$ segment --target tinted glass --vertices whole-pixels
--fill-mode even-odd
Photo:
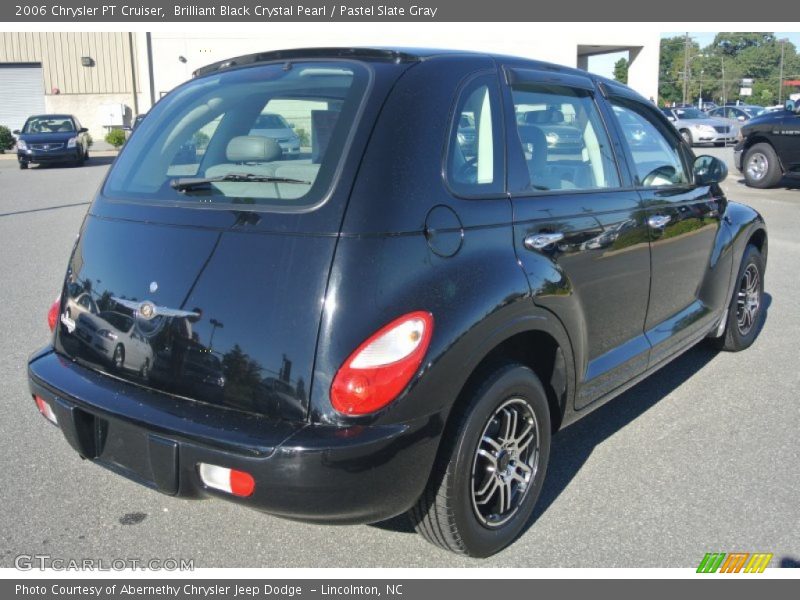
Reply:
[[[105,192],[109,197],[129,201],[163,202],[224,208],[234,204],[266,209],[272,206],[284,208],[306,207],[322,200],[330,188],[345,151],[367,88],[369,74],[364,66],[343,61],[323,61],[259,66],[233,70],[196,79],[176,89],[156,104],[125,146],[106,183]],[[187,188],[187,178],[213,179]]]
[[[635,172],[639,185],[650,187],[684,184],[689,181],[682,161],[677,138],[669,134],[664,123],[647,109],[634,103],[620,100],[612,100],[613,111],[618,120],[634,163]]]
[[[451,138],[449,143],[447,177],[450,184],[456,192],[468,195],[494,194],[504,191],[503,162],[503,151],[500,130],[499,96],[494,76],[481,76],[473,80],[461,91],[455,113],[455,122],[451,128]]]
[[[610,142],[595,103],[587,91],[558,86],[542,85],[525,85],[512,88],[517,127],[518,141],[521,145],[530,178],[530,189],[546,191],[551,190],[592,189],[618,187],[620,182]]]

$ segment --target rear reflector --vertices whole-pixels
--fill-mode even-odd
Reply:
[[[60,308],[60,294],[55,300],[50,307],[48,311],[47,318],[49,328],[51,332],[55,329],[58,320],[58,316]]]
[[[58,424],[57,418],[49,403],[42,398],[38,396],[34,396],[35,401],[38,409],[41,414],[50,421],[54,424]]]
[[[200,477],[204,484],[211,488],[217,489],[240,497],[247,497],[253,494],[255,486],[255,482],[252,476],[246,472],[205,463],[198,463]]]

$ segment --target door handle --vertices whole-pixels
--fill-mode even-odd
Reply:
[[[545,233],[531,234],[524,238],[524,246],[530,250],[540,250],[560,241],[564,238],[564,234],[560,232],[555,232],[553,233]]]
[[[647,222],[650,227],[654,229],[662,229],[671,221],[671,217],[667,215],[653,215],[647,218]]]

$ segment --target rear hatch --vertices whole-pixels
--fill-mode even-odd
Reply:
[[[302,60],[234,69],[206,75],[178,88],[158,103],[127,143],[90,210],[73,253],[65,281],[55,345],[58,352],[90,368],[131,383],[184,398],[286,420],[306,419],[318,332],[330,266],[353,175],[383,95],[402,70],[392,62],[373,66],[350,60]],[[302,141],[298,156],[286,157],[277,141],[252,129],[261,114],[281,114]]]

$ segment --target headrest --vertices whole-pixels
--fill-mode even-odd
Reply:
[[[536,124],[548,122],[549,118],[547,112],[543,110],[536,110],[534,111],[529,111],[525,113],[525,122],[529,124]]]
[[[551,115],[550,122],[555,124],[556,123],[563,123],[565,119],[564,120],[564,115],[562,111],[558,110],[552,110]]]
[[[231,139],[227,146],[226,153],[227,160],[231,162],[268,162],[276,160],[282,156],[282,150],[280,146],[274,139],[261,136],[239,136]]]

